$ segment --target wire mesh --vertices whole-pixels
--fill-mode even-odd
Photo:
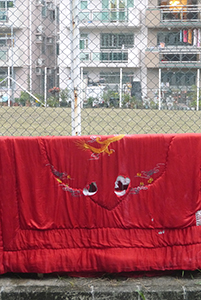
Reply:
[[[0,1],[0,135],[27,136],[52,135],[75,135],[159,133],[201,132],[201,84],[200,79],[201,57],[201,0],[77,0],[44,0]]]

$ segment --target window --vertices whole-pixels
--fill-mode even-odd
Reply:
[[[88,1],[81,1],[81,10],[84,10],[88,8]]]
[[[0,47],[3,46],[11,46],[11,35],[10,33],[4,34],[5,33],[0,33]]]
[[[88,61],[89,59],[89,54],[87,53],[80,53],[80,60],[83,61]]]
[[[120,72],[100,72],[100,78],[105,80],[104,81],[104,82],[110,84],[119,84],[120,80]],[[133,78],[133,73],[123,73],[122,76],[122,83],[124,84],[132,82]]]
[[[45,2],[44,5],[42,8],[41,13],[43,18],[47,17],[47,7]]]
[[[159,45],[164,42],[165,46],[180,46],[178,45],[186,46],[193,45],[193,42],[196,37],[196,34],[194,37],[194,30],[190,29],[187,30],[183,29],[183,30],[167,32],[159,32],[157,35],[157,44]]]
[[[134,0],[127,0],[127,7],[129,8],[130,7],[134,7]]]
[[[112,21],[110,22],[117,21],[126,21],[128,17],[127,12],[127,8],[134,7],[134,0],[102,0],[102,10],[103,8],[102,17],[102,21]]]
[[[88,49],[88,34],[81,34],[80,37],[80,48],[81,50]]]
[[[2,8],[6,9],[14,6],[14,1],[2,1],[0,0],[0,10]]]
[[[191,53],[192,54],[187,53],[189,54],[163,54],[161,58],[161,61],[183,62],[196,62],[198,59],[197,54]]]
[[[103,33],[105,34],[101,34],[101,49],[119,49],[126,48],[124,49],[131,48],[134,46],[134,35],[132,34],[113,34]]]
[[[195,85],[196,79],[196,71],[186,71],[181,72],[181,71],[176,72],[172,71],[162,71],[161,78],[162,83],[169,83],[170,86],[190,86]]]
[[[128,60],[128,53],[126,52],[101,52],[100,55],[100,60],[103,61],[114,61],[112,62],[118,61],[122,61],[127,62]]]
[[[59,16],[60,12],[59,11],[59,7],[57,5],[56,10],[56,18],[58,25],[59,23]]]
[[[55,10],[50,10],[49,13],[50,20],[53,21],[55,20]]]
[[[56,47],[56,53],[58,57],[60,53],[60,51],[59,42],[58,44],[57,42]]]

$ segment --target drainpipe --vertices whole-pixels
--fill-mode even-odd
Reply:
[[[72,0],[71,3],[70,13],[71,15],[70,31],[71,37],[71,69],[72,91],[72,100],[71,104],[72,122],[72,135],[81,135],[81,108],[80,81],[80,69],[79,48],[79,37],[78,16],[78,0]]]

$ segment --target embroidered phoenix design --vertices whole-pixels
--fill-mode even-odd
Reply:
[[[92,137],[90,141],[87,142],[83,141],[79,141],[78,143],[80,147],[84,150],[90,150],[92,153],[92,157],[97,159],[100,154],[102,153],[106,153],[109,155],[111,155],[114,151],[114,149],[109,149],[110,144],[117,141],[122,139],[125,135],[121,134],[123,135],[119,135],[108,138],[105,140],[101,140],[101,138],[99,137]],[[98,144],[97,147],[94,145],[91,144],[96,142]]]

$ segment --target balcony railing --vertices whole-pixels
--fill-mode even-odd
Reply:
[[[169,5],[164,5],[162,6],[149,6],[146,11],[146,26],[150,28],[153,28],[162,26],[166,26],[170,27],[179,26],[191,27],[193,23],[197,23],[201,21],[201,5],[197,5],[175,6],[174,8]]]
[[[128,50],[111,50],[109,51],[93,52],[84,52],[84,51],[80,53],[80,59],[81,61],[96,62],[128,62]]]
[[[79,19],[81,22],[85,21],[89,22],[96,21],[105,23],[106,22],[128,22],[128,9],[105,9],[103,10],[97,10],[99,11],[93,10],[84,10],[79,13]]]
[[[162,51],[156,48],[152,49],[153,48],[147,48],[145,54],[145,63],[148,68],[200,68],[201,64],[200,54],[200,50],[194,51],[196,50],[186,52],[182,48],[180,50],[175,48],[175,50],[173,51],[166,49],[162,50]]]
[[[180,6],[177,5],[177,6],[173,8],[172,6],[166,6],[160,7],[161,11],[161,21],[196,21],[199,19],[199,15],[200,9],[198,9],[198,7],[190,5],[186,5]]]

